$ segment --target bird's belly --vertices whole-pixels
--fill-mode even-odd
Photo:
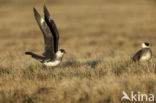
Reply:
[[[150,60],[151,59],[151,55],[152,54],[148,53],[147,54],[142,56],[140,60],[143,61]]]
[[[45,62],[43,64],[47,66],[49,66],[54,67],[59,65],[61,61],[57,61],[59,60],[55,61]]]

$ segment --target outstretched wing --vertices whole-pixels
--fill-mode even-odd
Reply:
[[[48,26],[44,19],[43,18],[42,19],[40,15],[34,7],[34,15],[37,22],[40,28],[43,33],[45,46],[45,52],[42,54],[47,58],[53,59],[55,57],[54,48],[54,39],[49,27]]]
[[[54,50],[55,54],[58,50],[59,34],[59,33],[57,29],[56,25],[53,19],[50,15],[48,11],[48,10],[44,4],[44,14],[45,20],[51,31],[53,35],[54,39]]]

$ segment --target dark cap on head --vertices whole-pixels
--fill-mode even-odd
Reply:
[[[65,53],[67,52],[63,49],[61,49],[59,50],[63,53]]]
[[[151,45],[147,42],[145,42],[143,43],[147,46]]]

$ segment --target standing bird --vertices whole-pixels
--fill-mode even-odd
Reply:
[[[150,48],[150,44],[146,42],[145,42],[143,43],[142,44],[142,49],[137,52],[133,57],[134,58],[132,58],[134,62],[139,61],[149,61],[152,57],[152,52]]]
[[[31,55],[33,58],[38,60],[46,66],[49,66],[54,67],[59,65],[62,61],[63,56],[65,52],[65,50],[63,49],[58,50],[59,36],[59,34],[56,26],[53,19],[50,15],[47,8],[46,7],[45,5],[44,8],[44,19],[43,19],[34,7],[33,11],[34,9],[34,15],[37,22],[43,34],[44,38],[45,50],[43,54],[43,56],[40,56],[34,53],[30,52],[25,52],[26,55]]]

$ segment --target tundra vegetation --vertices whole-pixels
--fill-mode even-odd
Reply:
[[[155,54],[156,48],[156,0],[87,0],[83,1],[73,0],[45,0],[45,3],[55,21],[60,33],[60,48],[64,48],[67,52],[64,56],[63,62],[61,66],[56,68],[45,67],[40,63],[29,56],[24,55],[24,51],[32,51],[42,55],[44,48],[43,36],[34,18],[32,8],[36,7],[43,17],[43,9],[42,9],[44,2],[36,0],[1,0],[0,3],[0,49],[0,102],[3,103],[122,103],[120,102],[127,103],[130,101],[121,101],[122,95],[123,97],[122,91],[124,91],[130,95],[132,91],[142,94],[156,94],[156,58]],[[131,63],[130,59],[141,47],[141,43],[145,41],[149,42],[152,44],[151,48],[153,52],[153,59],[147,63]]]

